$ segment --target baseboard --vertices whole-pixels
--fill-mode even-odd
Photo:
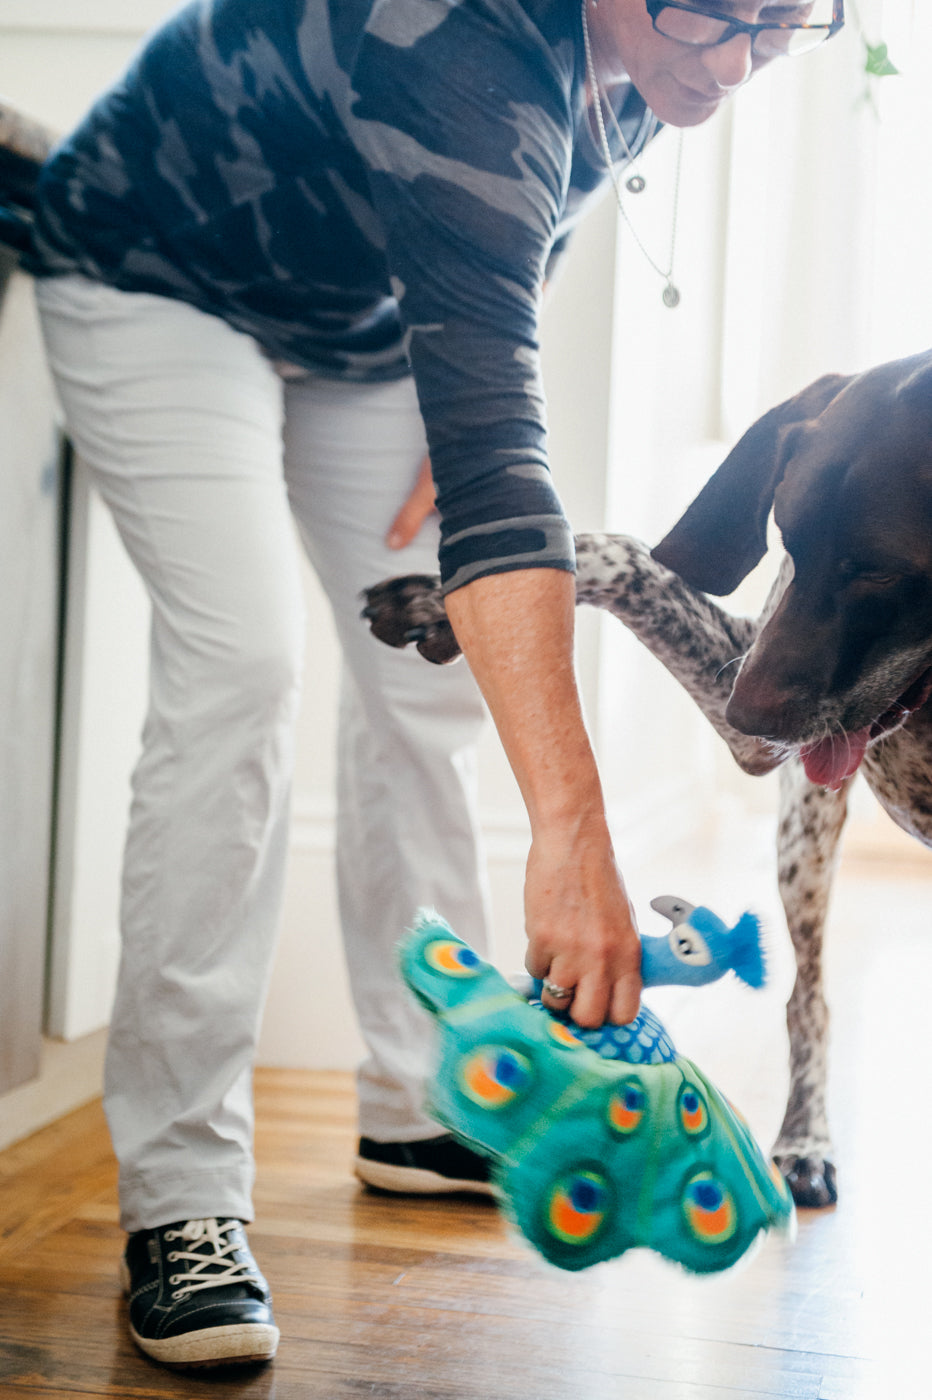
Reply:
[[[69,1043],[47,1039],[43,1040],[40,1070],[36,1078],[0,1097],[0,1151],[28,1136],[100,1095],[103,1081],[103,1065],[107,1031],[99,1030]]]

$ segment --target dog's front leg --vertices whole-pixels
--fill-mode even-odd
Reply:
[[[581,534],[576,536],[576,601],[606,610],[623,622],[680,682],[728,745],[740,768],[753,775],[770,772],[783,757],[764,742],[736,731],[723,717],[737,667],[758,632],[755,620],[726,613],[707,596],[690,588],[680,577],[652,559],[646,544],[625,535]],[[413,643],[426,659],[443,664],[459,656],[459,648],[447,619],[438,577],[412,574],[387,580],[366,589],[363,613],[376,637],[389,645],[400,648]]]
[[[778,874],[780,894],[796,956],[797,975],[786,1013],[790,1047],[790,1083],[786,1114],[772,1153],[799,1206],[824,1207],[838,1199],[826,1108],[828,1011],[823,992],[822,963],[823,935],[841,831],[846,820],[848,782],[836,793],[810,784],[800,765],[795,759],[785,765],[780,774],[780,817],[778,835]]]
[[[606,610],[623,622],[682,685],[727,744],[740,768],[754,776],[771,771],[783,756],[758,739],[742,734],[726,722],[724,714],[738,666],[758,632],[756,620],[727,613],[706,595],[691,589],[680,577],[653,559],[647,546],[630,536],[586,533],[576,537],[577,575],[577,601]]]

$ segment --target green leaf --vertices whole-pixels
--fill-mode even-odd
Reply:
[[[888,57],[888,47],[884,42],[873,46],[865,41],[866,56],[865,69],[868,75],[876,77],[898,75],[899,71]]]

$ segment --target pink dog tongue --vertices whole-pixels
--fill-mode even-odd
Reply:
[[[858,731],[828,738],[816,744],[803,747],[800,753],[806,775],[814,784],[834,790],[838,789],[845,779],[853,775],[861,764],[870,733],[870,725]]]

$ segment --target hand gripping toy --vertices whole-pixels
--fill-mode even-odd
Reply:
[[[527,1000],[459,938],[435,912],[422,910],[400,949],[402,976],[440,1026],[440,1061],[430,1092],[429,1111],[462,1141],[493,1159],[493,1175],[506,1211],[531,1244],[556,1266],[574,1271],[644,1246],[700,1274],[728,1268],[769,1228],[792,1228],[793,1201],[775,1166],[768,1164],[745,1122],[694,1064],[676,1053],[659,1019],[644,1007],[631,1025],[587,1031]],[[713,981],[731,967],[753,986],[764,981],[757,920],[746,914],[732,932],[710,912],[671,898],[652,903],[674,922],[669,938],[643,938],[646,983]]]

